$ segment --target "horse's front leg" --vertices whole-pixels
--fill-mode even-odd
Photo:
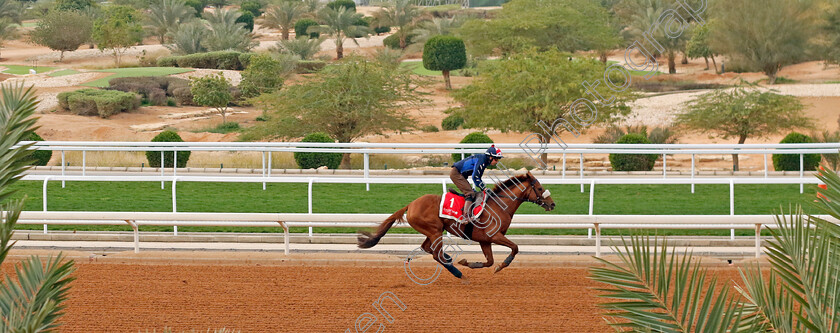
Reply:
[[[510,255],[505,259],[503,263],[496,267],[495,272],[496,273],[509,266],[514,259],[518,251],[518,246],[507,238],[501,233],[497,233],[490,239],[493,243],[505,246],[511,249]]]
[[[483,252],[487,261],[483,263],[479,262],[468,262],[465,258],[458,262],[460,264],[474,269],[488,267],[492,266],[494,262],[492,250],[490,242],[480,242],[480,245]]]

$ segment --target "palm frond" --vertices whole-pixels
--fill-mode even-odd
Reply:
[[[7,200],[15,191],[9,190],[9,186],[22,177],[22,173],[29,168],[33,160],[31,156],[30,144],[15,146],[38,127],[34,126],[37,119],[31,117],[38,103],[32,88],[25,88],[21,85],[12,87],[5,85],[0,88],[0,127],[0,202]]]
[[[51,331],[58,327],[57,319],[63,314],[62,312],[65,307],[62,303],[66,300],[70,282],[75,279],[69,276],[74,270],[72,261],[63,261],[63,257],[60,255],[54,258],[49,258],[45,267],[39,257],[33,256],[15,267],[17,282],[7,276],[4,283],[0,287],[0,313],[4,319],[0,324],[0,331],[25,332],[38,332]]]
[[[616,247],[620,264],[597,258],[607,267],[590,269],[592,279],[609,285],[609,287],[598,289],[604,293],[601,297],[617,299],[599,306],[611,311],[606,314],[624,320],[614,325],[633,330],[649,330],[653,332],[721,332],[743,326],[744,319],[748,316],[741,304],[726,286],[719,288],[716,278],[711,278],[708,285],[704,285],[707,273],[693,257],[689,251],[678,257],[673,249],[669,254],[666,241],[659,244],[659,239],[646,236],[634,235],[629,238],[629,243],[623,238],[623,249]],[[717,289],[721,289],[717,297],[712,297]]]

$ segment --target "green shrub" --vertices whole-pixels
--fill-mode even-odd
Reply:
[[[108,89],[126,92],[133,92],[139,94],[142,98],[141,103],[149,105],[166,105],[168,102],[168,98],[173,96],[170,87],[176,87],[187,86],[189,81],[184,79],[169,77],[150,77],[137,77],[117,78],[110,80]]]
[[[178,105],[195,105],[191,91],[190,86],[180,87],[176,88],[172,91],[172,95],[175,99]]]
[[[158,66],[163,67],[203,68],[204,69],[241,70],[247,67],[247,62],[251,54],[234,51],[216,51],[212,52],[197,53],[181,56],[162,57],[158,59]]]
[[[304,60],[297,63],[296,71],[301,74],[317,72],[326,67],[327,63],[321,60]]]
[[[464,137],[459,143],[493,143],[493,140],[488,136],[482,132],[473,132]],[[462,158],[462,153],[454,153],[451,155],[454,162],[459,162]],[[464,157],[468,157],[472,154],[466,153],[465,152]]]
[[[136,110],[140,105],[140,98],[137,94],[113,90],[82,89],[76,91],[59,93],[58,98],[60,109],[80,115],[98,115],[103,118],[118,113]]]
[[[52,151],[48,150],[37,150],[32,152],[32,156],[35,160],[32,165],[39,166],[46,166],[50,159],[52,155]],[[37,134],[34,131],[22,139],[22,141],[43,141],[43,138]]]
[[[426,125],[428,126],[424,126],[420,129],[424,132],[439,132],[439,128],[434,125]]]
[[[161,57],[157,59],[157,66],[160,67],[177,67],[177,60],[178,56],[164,56],[166,57]]]
[[[441,128],[444,130],[457,130],[460,126],[464,124],[464,120],[461,116],[453,114],[452,114],[443,119],[441,124]]]
[[[266,54],[260,54],[252,58],[253,60],[249,66],[241,73],[242,79],[239,87],[246,98],[258,96],[263,93],[273,92],[281,87],[286,75],[286,70],[281,62]]]
[[[240,10],[244,12],[250,12],[252,15],[252,17],[259,17],[262,13],[263,5],[259,1],[251,0],[243,0],[240,5]]]
[[[384,45],[392,49],[400,49],[399,36],[395,34],[392,34],[384,39],[383,42]],[[406,45],[410,45],[412,42],[412,37],[413,36],[409,35],[406,40]]]
[[[196,17],[201,17],[202,14],[206,5],[206,1],[204,0],[186,0],[185,3],[186,5],[191,7],[195,9],[195,13]]]
[[[176,132],[169,130],[162,132],[153,138],[150,142],[183,142],[183,140]],[[146,156],[150,167],[161,167],[161,151],[147,151]],[[191,151],[178,151],[177,159],[178,161],[177,167],[181,168],[185,167],[191,154]],[[173,151],[167,151],[163,153],[164,161],[164,167],[171,168],[175,160]]]
[[[312,26],[319,26],[318,22],[312,19],[306,18],[298,20],[295,24],[294,29],[295,30],[296,38],[300,38],[306,35],[307,29]],[[309,32],[309,38],[317,38],[321,35],[317,32]]]
[[[447,89],[451,89],[450,76],[450,71],[459,69],[464,67],[467,62],[466,49],[463,40],[453,36],[439,35],[431,38],[425,43],[423,51],[423,66],[429,70],[442,71],[445,79]]]
[[[335,1],[329,2],[326,6],[334,10],[338,10],[339,7],[344,7],[348,10],[355,12],[356,12],[356,5],[354,1],[352,0],[337,0]]]
[[[253,32],[254,26],[254,15],[249,11],[240,11],[240,16],[236,19],[235,23],[242,23],[244,24],[244,28],[251,32]]]
[[[268,120],[268,117],[264,115],[260,115],[255,118],[256,121],[260,121],[264,122]]]
[[[336,169],[339,167],[342,157],[342,153],[320,153],[298,152],[294,152],[294,158],[300,169],[311,169],[318,168],[322,166],[326,166],[330,169]],[[336,142],[326,134],[321,132],[307,134],[301,141],[304,142]]]
[[[800,171],[800,154],[773,154],[772,157],[774,169],[777,171]],[[812,171],[816,169],[821,161],[822,157],[820,154],[804,154],[803,159],[804,171]],[[811,137],[797,132],[792,132],[780,141],[780,143],[813,143],[814,141]]]
[[[657,154],[610,154],[609,158],[613,171],[650,171],[652,170],[659,155]],[[649,144],[651,143],[644,134],[636,133],[630,133],[621,137],[616,143],[619,144]]]
[[[167,106],[173,107],[177,106],[176,100],[172,97],[168,97],[166,103]]]
[[[235,122],[224,122],[208,132],[215,133],[226,134],[228,133],[235,132],[239,131],[241,127],[240,127],[239,123]]]
[[[391,31],[391,27],[387,26],[375,26],[373,30],[376,35],[379,35],[390,32]]]

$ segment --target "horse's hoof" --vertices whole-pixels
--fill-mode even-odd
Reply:
[[[469,266],[469,264],[467,260],[466,259],[462,259],[457,263],[464,266]]]
[[[503,269],[504,268],[500,265],[499,265],[497,266],[496,267],[494,273],[497,273]]]

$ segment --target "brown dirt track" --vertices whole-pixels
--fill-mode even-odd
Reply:
[[[76,256],[76,273],[60,332],[149,332],[172,328],[174,332],[188,331],[205,332],[210,328],[230,328],[247,332],[317,332],[354,330],[354,323],[361,314],[372,313],[378,320],[368,331],[375,332],[381,322],[389,332],[610,332],[597,307],[596,284],[587,278],[587,266],[595,262],[579,255],[564,267],[554,262],[543,269],[526,261],[497,274],[488,269],[464,271],[471,283],[466,285],[448,275],[443,275],[431,285],[421,286],[413,283],[406,275],[399,258],[392,256],[382,262],[339,264],[328,260],[312,265],[299,260],[282,259],[282,254],[273,254],[273,264],[255,260],[242,260],[238,263],[209,261],[205,264],[175,261],[180,254],[176,252],[169,258],[150,260],[141,258],[97,260]],[[388,301],[383,307],[396,319],[388,324],[372,305],[383,292],[393,292],[407,307],[404,312]],[[738,272],[725,268],[716,272],[719,277],[736,278]],[[432,267],[424,264],[418,267],[419,275],[432,273]],[[2,270],[9,273],[12,266],[6,263]],[[256,258],[240,253],[240,258]]]

